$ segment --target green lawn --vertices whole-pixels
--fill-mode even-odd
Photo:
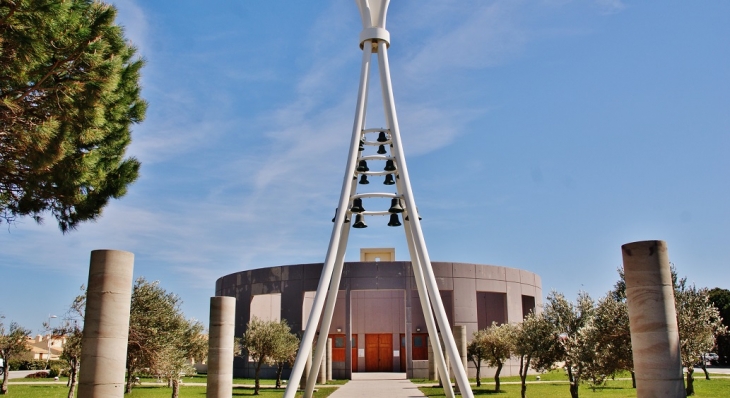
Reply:
[[[9,387],[8,396],[16,398],[66,398],[69,390],[63,385],[11,385]],[[138,386],[133,389],[132,393],[124,395],[125,397],[134,398],[170,398],[172,389],[158,386]],[[182,386],[180,390],[180,398],[200,398],[206,396],[206,388],[202,386]],[[284,389],[262,388],[259,397],[266,398],[278,398],[283,396]],[[233,397],[253,396],[253,388],[234,388],[233,393]],[[313,397],[324,398],[330,395],[336,388],[328,388],[319,388]],[[299,393],[297,397],[302,396]]]
[[[556,371],[541,375],[541,381],[536,381],[536,376],[528,376],[527,397],[570,397],[569,388],[566,377],[562,371]],[[581,385],[579,392],[580,397],[589,398],[613,398],[636,397],[636,390],[631,387],[631,379],[627,380],[608,380],[605,386],[592,390],[588,384]],[[500,378],[501,384],[500,393],[494,393],[494,378],[482,378],[482,386],[478,388],[472,384],[472,390],[475,396],[492,396],[502,398],[520,397],[520,390],[519,377],[506,377]],[[730,396],[730,379],[718,375],[709,381],[703,378],[694,378],[695,397],[701,398],[708,397],[724,398]],[[430,397],[444,397],[443,388],[421,387],[420,390]],[[625,377],[630,378],[629,374],[619,375],[619,378]],[[419,384],[421,381],[413,380]]]

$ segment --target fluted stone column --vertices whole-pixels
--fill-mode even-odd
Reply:
[[[671,397],[685,397],[676,314],[673,288],[666,242],[662,241],[640,241],[626,244],[622,246],[625,279],[637,392],[638,398]]]
[[[120,398],[124,396],[126,359],[133,275],[134,254],[126,251],[110,250],[93,250],[91,254],[86,303],[81,358],[83,369],[79,374],[78,398]]]
[[[320,362],[320,369],[318,375],[318,382],[321,384],[326,384],[327,380],[327,372],[326,353],[326,349],[322,354],[322,359]]]
[[[216,296],[211,298],[210,304],[209,339],[208,368],[206,398],[232,398],[235,317],[236,297]]]

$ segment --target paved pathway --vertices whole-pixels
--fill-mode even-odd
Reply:
[[[399,398],[422,397],[426,396],[413,383],[406,378],[405,373],[353,373],[353,379],[346,384],[338,388],[334,393],[330,395],[330,398],[371,398],[380,397]]]

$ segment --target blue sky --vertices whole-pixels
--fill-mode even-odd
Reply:
[[[393,0],[386,23],[391,35],[390,60],[397,111],[414,192],[431,260],[493,264],[525,269],[541,274],[544,294],[555,288],[572,298],[581,289],[598,298],[614,285],[621,262],[620,244],[639,240],[664,239],[678,271],[700,286],[730,288],[730,30],[728,2],[569,1]],[[142,161],[141,176],[124,198],[111,202],[100,219],[63,236],[51,217],[41,226],[28,219],[2,226],[2,296],[0,314],[38,332],[49,313],[61,316],[86,280],[90,250],[108,248],[135,252],[135,276],[143,276],[182,296],[185,314],[207,322],[209,300],[218,277],[238,271],[275,265],[324,261],[343,176],[360,72],[359,14],[353,1],[255,1],[118,0],[119,21],[146,61],[143,95],[150,103],[146,121],[135,127],[128,154]],[[408,258],[403,229],[386,227],[387,218],[371,218],[367,229],[351,232],[347,260],[358,260],[360,247],[395,247],[398,260]],[[368,127],[382,127],[378,90],[372,96]]]

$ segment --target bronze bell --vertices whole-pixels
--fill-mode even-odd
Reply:
[[[386,165],[385,166],[384,171],[395,171],[396,169],[395,165],[392,159],[390,159],[386,161]]]
[[[380,145],[378,150],[377,153],[380,154],[386,154],[387,152],[385,148],[385,145]]]
[[[399,198],[394,198],[392,199],[391,200],[391,206],[388,211],[390,213],[401,213],[405,210],[401,206]]]
[[[360,214],[357,214],[356,217],[354,225],[353,223],[353,228],[367,228],[367,226],[364,221],[364,217]]]
[[[353,200],[353,204],[350,210],[353,213],[360,213],[365,211],[365,210],[362,206],[362,199],[360,198],[356,198]]]
[[[369,182],[367,178],[367,175],[363,174],[362,174],[360,179],[359,184],[365,185],[369,184]]]
[[[393,227],[397,227],[402,225],[399,220],[399,218],[397,214],[391,214],[389,222],[387,225]]]
[[[359,161],[359,162],[356,170],[359,172],[365,172],[369,171],[369,169],[365,160],[364,160]]]
[[[336,221],[336,217],[338,210],[336,207],[335,216],[331,221],[334,223]],[[345,219],[344,223],[349,223],[350,221],[346,216]]]
[[[388,139],[384,131],[381,131],[379,134],[378,139],[377,137],[377,142],[387,142],[388,140]]]
[[[359,146],[358,151],[363,151],[364,149],[364,139],[361,139],[359,143]]]
[[[383,184],[386,185],[394,185],[395,183],[395,181],[393,177],[393,174],[387,174],[386,176]]]

